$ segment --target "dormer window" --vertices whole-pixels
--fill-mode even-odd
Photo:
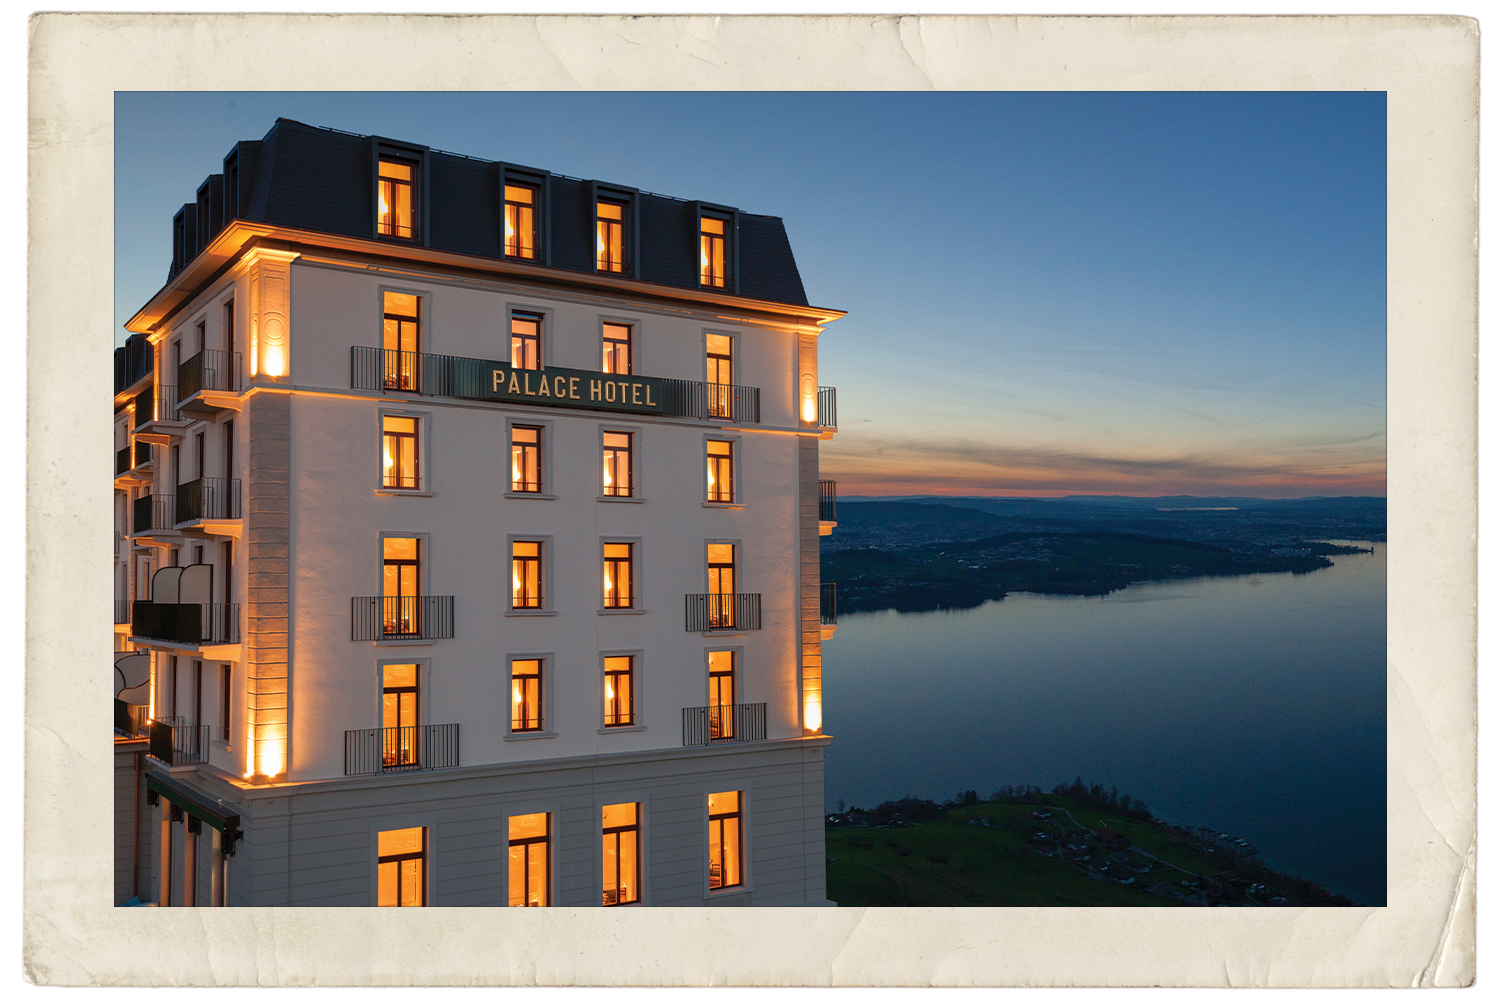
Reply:
[[[411,161],[382,156],[379,162],[379,183],[377,229],[379,235],[411,239],[416,236],[415,196],[416,184],[416,164]]]
[[[596,269],[602,272],[623,273],[626,269],[625,254],[625,239],[626,205],[621,202],[602,200],[597,201],[596,214]]]
[[[726,245],[727,228],[726,219],[704,216],[700,220],[700,285],[712,288],[726,288],[726,268],[727,258]]]
[[[506,256],[528,259],[535,259],[537,255],[537,237],[536,226],[537,190],[532,186],[504,184],[504,252]]]

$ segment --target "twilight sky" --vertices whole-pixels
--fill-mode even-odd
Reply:
[[[1385,94],[1374,93],[256,93],[118,93],[116,103],[116,324],[121,324],[163,284],[170,259],[170,219],[238,139],[260,139],[278,116],[707,201],[783,217],[811,303],[850,311],[820,338],[821,383],[839,387],[839,433],[822,448],[822,472],[846,494],[1307,496],[1385,494]]]

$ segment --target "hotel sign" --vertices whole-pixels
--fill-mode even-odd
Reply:
[[[642,413],[669,414],[676,412],[675,408],[668,408],[668,398],[674,400],[682,393],[663,383],[675,383],[679,380],[634,375],[624,376],[592,371],[550,367],[538,370],[516,368],[491,362],[481,398],[510,403],[553,405]]]

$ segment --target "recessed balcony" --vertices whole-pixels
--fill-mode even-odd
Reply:
[[[240,409],[241,377],[241,357],[239,353],[205,349],[179,365],[177,377],[178,402],[176,411],[181,415],[202,419],[212,419],[222,411]]]
[[[182,537],[176,529],[176,496],[151,494],[136,499],[133,503],[131,536],[134,541],[146,545],[165,546]]]
[[[452,638],[454,634],[454,596],[390,596],[356,597],[351,599],[351,639],[355,641],[395,641]]]
[[[236,644],[240,642],[239,604],[156,603],[149,601],[134,601],[130,607],[131,640],[148,644],[156,642],[195,647]]]
[[[223,478],[201,478],[178,486],[175,501],[174,528],[182,532],[194,534],[239,536],[241,532],[241,499],[240,480]]]
[[[744,703],[727,705],[687,707],[683,709],[683,746],[707,746],[711,744],[762,741],[767,739],[767,703]]]
[[[459,766],[459,723],[448,724],[367,729],[345,731],[345,775],[377,774],[385,772],[441,769]]]
[[[156,384],[152,391],[139,394],[136,399],[136,426],[133,432],[136,440],[153,444],[166,445],[184,436],[189,422],[179,417],[177,410],[178,393],[175,385]]]
[[[133,446],[129,445],[117,451],[116,458],[115,487],[125,489],[138,485],[148,484],[153,480],[154,472],[152,445],[143,441],[136,441]]]
[[[706,633],[715,632],[734,632],[761,629],[761,595],[757,593],[710,593],[685,595],[686,615],[686,631]]]
[[[172,767],[188,766],[209,762],[210,725],[188,725],[181,716],[163,719],[151,719],[148,725],[149,737],[149,755]]]

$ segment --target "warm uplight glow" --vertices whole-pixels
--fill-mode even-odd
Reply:
[[[804,716],[805,729],[820,732],[822,723],[821,696],[820,692],[810,692],[805,695]]]
[[[803,401],[802,410],[802,417],[805,423],[814,423],[817,417],[817,409],[816,398],[809,396],[805,396]]]
[[[283,375],[285,370],[283,353],[280,347],[268,346],[265,353],[265,372],[267,376],[274,378]]]
[[[282,774],[285,769],[285,741],[272,739],[262,741],[257,744],[257,762],[256,773],[269,777],[273,777]]]

